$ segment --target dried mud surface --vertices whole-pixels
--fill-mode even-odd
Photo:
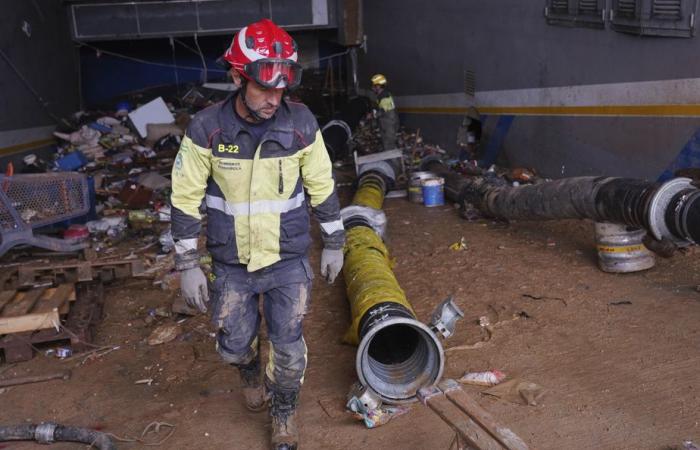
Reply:
[[[479,394],[482,389],[467,388],[483,407],[527,441],[533,449],[678,449],[685,438],[700,441],[700,257],[696,249],[659,261],[652,271],[621,275],[606,274],[597,269],[592,224],[584,221],[520,222],[505,226],[487,221],[465,222],[451,206],[429,208],[392,198],[384,203],[389,222],[389,247],[396,260],[395,274],[422,321],[428,319],[434,305],[451,294],[466,313],[455,335],[445,342],[445,348],[469,346],[487,338],[477,320],[484,315],[497,324],[490,339],[476,348],[447,351],[446,377],[459,378],[464,372],[497,369],[543,386],[548,391],[538,406],[522,406]],[[43,373],[72,367],[72,379],[10,388],[0,393],[0,424],[52,421],[68,425],[91,427],[123,436],[137,436],[152,421],[166,422],[176,426],[174,434],[159,449],[266,449],[270,424],[265,413],[251,414],[242,406],[236,373],[217,358],[206,317],[187,319],[177,340],[151,347],[145,341],[156,325],[146,323],[147,310],[171,303],[172,296],[148,285],[128,282],[107,288],[105,321],[98,327],[97,344],[122,346],[101,358],[64,361],[42,355],[14,366],[0,365],[0,378]],[[343,411],[344,396],[354,379],[354,348],[340,343],[350,319],[341,278],[332,287],[317,279],[314,284],[311,309],[304,325],[310,360],[299,411],[303,449],[391,448],[412,449],[449,449],[452,431],[428,409],[416,404],[410,413],[370,431]],[[0,443],[0,448],[21,449],[45,448],[33,443]],[[466,250],[452,251],[449,246],[464,237]],[[318,270],[319,247],[312,250],[313,269]],[[54,444],[55,449],[82,448],[77,444]],[[143,448],[139,443],[118,443],[119,448]],[[134,382],[151,378],[151,385]]]

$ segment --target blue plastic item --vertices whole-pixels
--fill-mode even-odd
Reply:
[[[127,101],[121,101],[116,104],[115,109],[117,111],[122,111],[124,110],[128,112],[132,110],[131,104]]]
[[[428,178],[421,181],[423,198],[423,202],[425,206],[430,207],[444,205],[444,178]]]
[[[55,161],[56,166],[62,171],[74,171],[86,165],[88,161],[84,154],[78,150],[76,150],[60,158]]]
[[[112,130],[112,128],[108,126],[101,124],[97,122],[93,122],[93,123],[88,124],[88,127],[94,129],[103,133],[110,133]]]

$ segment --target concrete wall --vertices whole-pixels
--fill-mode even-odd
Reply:
[[[515,112],[516,118],[505,137],[503,147],[512,163],[536,167],[549,176],[575,175],[598,173],[653,178],[669,166],[700,125],[700,107],[686,115],[646,110],[640,117],[625,113],[608,115],[601,107],[587,118],[570,111],[550,113],[556,107],[607,106],[605,95],[596,95],[612,82],[621,99],[617,105],[640,105],[678,103],[700,105],[700,93],[690,89],[686,95],[677,95],[664,85],[652,94],[642,82],[700,77],[700,39],[640,37],[603,29],[572,28],[547,25],[543,13],[544,1],[501,0],[496,2],[473,0],[384,0],[364,2],[364,25],[367,38],[367,52],[360,55],[360,78],[366,88],[370,76],[377,72],[386,73],[399,107],[408,105],[401,97],[449,93],[448,103],[436,103],[432,106],[451,106],[453,111],[402,114],[403,124],[420,128],[426,139],[448,148],[454,147],[460,112],[470,101],[464,94],[464,71],[470,70],[476,73],[476,98],[471,101],[486,109],[486,135],[493,133],[498,114],[509,114],[507,106],[548,107],[548,112],[525,115]],[[532,88],[542,89],[527,103],[519,104],[479,102],[480,97],[490,101],[498,98],[491,91],[503,91],[509,99],[517,98],[513,93]],[[574,92],[559,92],[555,87],[576,87],[602,85],[587,91],[586,98]],[[666,102],[664,89],[669,89]],[[431,106],[430,99],[422,106]]]
[[[0,153],[16,150],[26,144],[44,139],[49,136],[55,123],[47,110],[60,117],[75,111],[79,108],[78,77],[76,55],[71,41],[65,9],[60,0],[0,0],[0,48],[5,56],[0,59],[0,90],[2,97],[0,104]],[[11,62],[31,86],[43,99],[46,105],[42,107],[39,101],[11,67],[7,60]]]
[[[670,77],[672,68],[674,78],[693,78],[700,73],[699,38],[686,39],[639,37],[616,32],[610,29],[571,28],[547,25],[543,16],[544,0],[501,0],[494,2],[475,0],[384,0],[364,2],[364,23],[369,51],[361,57],[361,74],[365,80],[374,72],[384,72],[390,77],[394,90],[403,95],[454,92],[463,90],[463,70],[475,70],[478,90],[509,89],[665,79]]]

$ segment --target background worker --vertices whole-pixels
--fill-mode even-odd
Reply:
[[[225,101],[199,112],[193,119],[183,140],[172,172],[172,232],[176,242],[176,268],[181,271],[181,289],[187,303],[203,311],[211,309],[212,321],[217,330],[217,349],[224,361],[238,368],[247,408],[254,410],[264,410],[269,393],[273,449],[295,449],[299,443],[294,417],[307,360],[307,348],[302,335],[302,320],[308,309],[312,275],[307,254],[310,242],[307,194],[314,215],[320,223],[324,247],[321,258],[321,274],[331,283],[342,269],[344,234],[329,158],[315,118],[305,105],[284,101],[282,93],[299,85],[302,71],[297,62],[297,48],[293,38],[267,18],[243,28],[236,35],[223,58],[232,66],[230,72],[239,90]],[[210,285],[199,267],[197,244],[201,223],[199,208],[204,198],[208,212],[207,247],[214,261]],[[258,307],[260,293],[270,342],[270,357],[262,384],[258,334],[261,320]]]
[[[393,98],[387,87],[387,78],[382,74],[376,74],[371,77],[372,89],[376,96],[377,100],[377,116],[380,128],[382,144],[385,151],[397,148],[397,140],[396,136],[399,126],[399,119]]]

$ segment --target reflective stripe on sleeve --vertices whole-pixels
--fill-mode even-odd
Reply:
[[[345,229],[344,228],[343,223],[341,219],[338,219],[338,220],[330,222],[320,223],[321,227],[324,232],[325,233],[329,235],[332,234],[337,231]]]
[[[197,250],[198,238],[191,238],[189,239],[182,239],[175,242],[175,249],[177,254],[183,254],[191,250]]]

